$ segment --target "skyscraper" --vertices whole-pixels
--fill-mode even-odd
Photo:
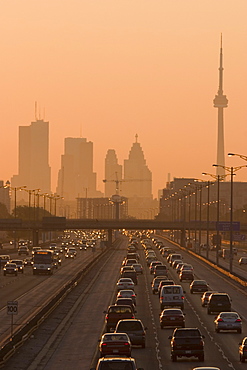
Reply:
[[[58,178],[57,193],[63,197],[68,201],[75,201],[76,198],[81,197],[95,197],[103,195],[96,191],[96,173],[93,172],[93,142],[87,142],[87,138],[73,138],[69,137],[65,138],[64,153],[61,157],[61,168],[59,171]]]
[[[49,122],[46,122],[42,119],[36,119],[36,121],[31,123],[29,126],[19,126],[19,156],[18,175],[14,175],[11,180],[11,185],[15,187],[21,186],[25,186],[29,189],[41,189],[42,192],[51,192],[51,170],[49,164]]]
[[[152,174],[147,165],[145,160],[143,151],[140,144],[137,140],[138,136],[136,134],[136,140],[133,144],[129,153],[129,158],[124,161],[124,182],[123,186],[124,190],[124,194],[123,195],[129,198],[134,197],[142,197],[152,199]]]
[[[136,140],[133,144],[129,153],[128,159],[124,160],[124,177],[122,185],[122,195],[128,198],[128,211],[129,215],[138,218],[151,218],[153,217],[152,213],[155,206],[154,205],[152,193],[152,174],[147,165],[145,160],[143,151],[140,144],[137,140],[138,136],[136,134]]]
[[[219,78],[219,86],[218,93],[215,97],[214,102],[213,100],[214,105],[218,110],[218,130],[217,153],[217,160],[216,164],[221,166],[225,166],[224,143],[224,124],[223,109],[227,107],[228,105],[228,101],[225,94],[224,96],[223,93],[223,62],[222,39],[222,35],[221,37],[220,57]],[[225,175],[225,171],[224,168],[220,167],[216,167],[216,174],[220,176]]]
[[[119,181],[119,183],[121,183],[122,177],[122,165],[118,164],[118,161],[116,153],[114,149],[109,149],[107,152],[105,160],[105,196],[108,197],[112,196],[112,195],[116,194],[117,181]]]

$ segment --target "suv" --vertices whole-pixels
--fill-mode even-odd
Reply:
[[[115,331],[117,333],[126,333],[129,337],[132,345],[141,345],[143,349],[144,347],[145,349],[146,341],[146,329],[143,325],[142,321],[137,319],[123,319],[125,320],[120,320],[117,324]]]
[[[177,357],[197,357],[199,361],[204,361],[204,345],[203,336],[198,328],[176,328],[171,336],[168,337],[171,339],[171,358],[173,362],[177,361]]]
[[[107,358],[108,357],[99,359],[96,368],[92,368],[89,370],[110,370],[108,369],[115,370],[143,370],[143,368],[137,368],[136,366],[135,359],[130,357],[131,358],[121,357],[111,357]]]
[[[213,312],[230,312],[231,310],[231,300],[228,294],[226,293],[214,293],[210,295],[208,302],[207,309],[207,313],[210,314]]]

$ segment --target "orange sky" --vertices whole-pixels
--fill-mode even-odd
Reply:
[[[50,164],[52,168],[52,188],[54,192],[65,137],[77,137],[81,135],[94,143],[94,169],[97,173],[98,188],[103,191],[104,161],[107,149],[115,148],[121,165],[128,154],[137,133],[149,167],[153,174],[153,193],[157,197],[157,189],[165,187],[168,173],[173,177],[201,177],[202,172],[214,172],[212,165],[216,160],[217,122],[217,111],[213,106],[213,100],[218,88],[218,77],[220,33],[223,32],[224,74],[224,91],[229,101],[229,106],[225,111],[225,150],[247,155],[247,127],[246,123],[247,111],[246,95],[247,77],[247,0],[241,0],[185,0],[0,0],[0,45],[1,49],[0,78],[1,87],[0,108],[1,131],[0,142],[0,179],[5,181],[18,172],[18,125],[29,125],[34,118],[34,102],[37,101],[41,108],[41,117],[45,108],[45,117],[50,123]],[[247,170],[243,169],[235,176],[235,181],[247,181]],[[226,165],[245,164],[240,159],[226,158]]]

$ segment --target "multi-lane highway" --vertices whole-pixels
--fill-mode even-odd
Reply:
[[[108,305],[114,303],[116,292],[116,283],[122,261],[126,255],[128,239],[123,237],[119,246],[100,261],[85,279],[84,278],[63,302],[32,336],[5,365],[4,369],[44,369],[48,370],[65,369],[89,369],[96,364],[98,356],[98,340],[104,330],[104,311]],[[198,327],[205,337],[205,366],[218,366],[221,370],[232,369],[242,369],[245,365],[239,362],[238,345],[242,338],[247,335],[247,294],[246,289],[222,275],[195,257],[182,250],[183,259],[194,266],[195,278],[204,279],[208,282],[210,289],[228,293],[232,300],[232,308],[241,315],[243,323],[243,331],[241,335],[233,332],[216,333],[214,329],[214,315],[207,315],[206,308],[201,307],[200,294],[190,294],[188,287],[190,283],[182,283],[185,292],[185,315],[187,327]],[[139,245],[139,253],[144,270],[144,274],[139,277],[139,282],[135,289],[137,294],[137,310],[136,317],[141,319],[147,328],[147,337],[146,348],[134,347],[132,353],[139,367],[152,370],[175,369],[188,370],[203,365],[196,359],[178,359],[178,363],[173,363],[170,358],[170,342],[168,338],[174,329],[160,329],[159,322],[160,307],[158,297],[151,292],[151,283],[152,279],[145,261],[143,248]],[[52,277],[33,276],[25,271],[24,276],[0,278],[4,300],[15,299],[22,296],[25,292],[29,300],[33,298],[32,287],[38,283],[42,288],[43,292],[50,287],[54,287],[57,280],[66,278],[70,272],[79,268],[82,263],[86,263],[86,257],[89,251],[83,252],[73,261],[67,262]],[[169,277],[180,284],[177,274],[169,265]],[[167,263],[164,257],[160,255],[158,249],[154,248],[160,260]],[[169,241],[164,241],[165,245],[169,245]],[[31,294],[26,293],[29,289]]]

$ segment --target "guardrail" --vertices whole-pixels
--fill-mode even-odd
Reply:
[[[11,339],[10,337],[6,340],[1,343],[0,356],[0,367],[2,367],[7,360],[13,355],[18,347],[20,347],[45,319],[61,302],[67,295],[78,283],[100,258],[109,252],[113,250],[113,248],[107,248],[95,257],[80,271],[69,281],[61,288],[59,292],[54,295],[47,304],[40,309],[23,327],[15,332]],[[115,249],[120,241],[118,239],[113,242],[113,246]]]

